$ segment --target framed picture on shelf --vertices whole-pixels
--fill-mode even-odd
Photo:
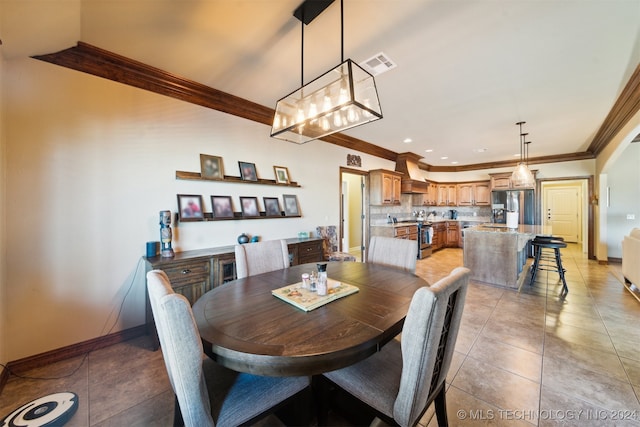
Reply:
[[[232,200],[230,196],[211,196],[211,200],[213,211],[213,218],[233,218],[234,214],[232,204]]]
[[[274,170],[276,179],[275,178],[276,183],[283,184],[288,184],[290,183],[288,170],[286,167],[278,166],[274,166]]]
[[[296,195],[283,195],[284,207],[285,216],[300,216],[298,201]]]
[[[204,219],[203,206],[203,200],[201,195],[193,195],[177,194],[178,204],[178,208],[180,221],[186,222],[187,221],[201,221]]]
[[[278,198],[272,197],[263,197],[264,204],[265,208],[265,213],[267,217],[278,217],[282,216]]]
[[[260,213],[258,207],[258,202],[257,197],[240,197],[241,206],[242,212],[243,217],[259,217]]]
[[[257,175],[255,165],[254,163],[243,162],[239,161],[240,172],[242,180],[253,181],[257,181]]]
[[[224,175],[222,157],[203,154],[200,154],[201,173],[201,177],[205,179],[224,179]]]

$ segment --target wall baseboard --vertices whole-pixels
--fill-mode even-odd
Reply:
[[[2,371],[0,375],[0,394],[8,380],[10,375],[8,370],[6,367],[2,366]]]
[[[43,366],[81,355],[99,349],[103,348],[141,336],[147,334],[146,325],[142,325],[75,344],[21,359],[15,361],[9,362],[0,377],[0,392],[2,391],[10,373],[22,374],[31,369]]]

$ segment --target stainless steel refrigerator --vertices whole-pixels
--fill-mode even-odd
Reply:
[[[498,223],[506,223],[506,212],[519,212],[519,224],[531,225],[535,224],[535,198],[533,189],[525,190],[501,190],[492,192],[492,208],[493,222]]]

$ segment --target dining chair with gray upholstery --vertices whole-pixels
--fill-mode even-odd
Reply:
[[[267,240],[267,241],[243,244],[235,245],[235,258],[237,277],[238,279],[289,267],[290,263],[288,248],[287,244],[285,240]]]
[[[418,245],[415,240],[403,239],[379,236],[372,236],[370,240],[367,255],[367,262],[400,268],[415,274],[418,250]]]
[[[337,386],[371,408],[378,418],[384,422],[404,426],[415,426],[431,404],[435,401],[435,410],[439,426],[447,426],[445,391],[445,382],[456,342],[468,285],[469,269],[458,266],[447,276],[431,286],[418,289],[412,298],[403,328],[401,340],[391,340],[377,353],[366,359],[351,366],[324,374],[331,387]],[[333,393],[324,393],[327,397]]]
[[[226,368],[204,356],[201,341],[189,302],[184,296],[174,293],[166,274],[158,269],[147,273],[147,284],[150,302],[169,378],[176,397],[174,425],[184,425],[188,427],[219,426],[236,426],[250,423],[266,416],[291,398],[309,389],[310,381],[308,377],[266,377],[237,372]]]

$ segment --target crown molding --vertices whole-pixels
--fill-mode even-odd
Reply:
[[[216,89],[80,41],[75,46],[55,53],[33,56],[32,58],[142,89],[267,125],[271,126],[274,114],[273,109]],[[562,162],[595,158],[614,134],[621,128],[640,107],[640,65],[606,119],[587,152],[531,158],[527,160],[529,164]],[[399,153],[341,133],[337,133],[321,138],[322,141],[395,162]],[[456,172],[509,167],[516,166],[516,160],[453,166],[434,166],[418,161],[419,168],[433,172]]]

